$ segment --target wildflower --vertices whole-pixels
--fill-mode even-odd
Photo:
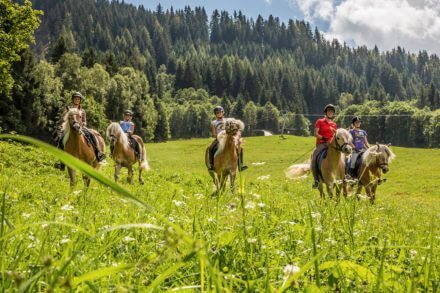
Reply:
[[[137,240],[135,238],[128,236],[127,236],[123,238],[123,242],[131,242]]]
[[[174,204],[178,207],[183,206],[186,204],[182,201],[174,200],[172,200],[173,204]]]
[[[312,214],[312,218],[318,218],[322,215],[318,212],[312,212],[311,216]]]
[[[265,165],[267,163],[265,162],[253,162],[252,165],[255,166]]]
[[[255,209],[255,203],[250,201],[248,203],[247,201],[245,208],[248,209]]]
[[[250,193],[250,195],[251,195],[256,199],[260,199],[261,197],[261,195],[256,193]]]
[[[22,217],[25,218],[29,218],[31,215],[32,214],[26,213],[22,213]]]
[[[263,180],[261,181],[269,179],[271,177],[270,173],[269,175],[265,175],[257,177],[257,180]]]
[[[210,218],[207,219],[208,222],[213,223],[216,221],[214,219],[210,217]]]
[[[250,238],[247,240],[249,244],[253,244],[257,243],[257,239],[254,238]]]
[[[300,272],[300,267],[299,267],[294,264],[288,264],[290,265],[286,265],[283,270],[284,275],[283,280],[283,286],[291,276],[299,272]]]
[[[288,222],[288,224],[292,225],[292,226],[297,224],[297,223],[293,221],[289,221],[291,222]]]
[[[63,238],[60,242],[60,244],[65,244],[71,241],[69,240],[71,239],[65,238]]]
[[[64,205],[62,208],[61,206],[61,210],[66,211],[70,211],[74,209],[75,208],[71,205],[68,204]]]
[[[414,259],[416,256],[418,252],[416,250],[412,249],[410,251],[410,255],[411,259]]]
[[[46,229],[50,226],[47,224],[42,224],[42,228],[44,229]]]
[[[81,190],[77,190],[72,192],[74,193],[72,194],[77,195],[83,191]]]
[[[263,208],[267,205],[261,202],[257,204],[259,206],[257,207]]]

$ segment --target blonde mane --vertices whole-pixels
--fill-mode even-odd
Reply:
[[[129,147],[129,143],[127,135],[124,133],[119,123],[115,122],[112,122],[108,127],[106,132],[107,138],[110,138],[112,136],[116,137],[119,141],[124,147],[125,148]]]
[[[369,165],[374,163],[376,160],[378,156],[383,156],[385,162],[390,163],[394,160],[396,156],[388,146],[383,144],[377,144],[373,146],[372,146],[365,151],[364,156],[364,160],[366,165],[369,166]]]
[[[215,154],[216,155],[222,152],[223,152],[227,139],[228,136],[231,135],[235,138],[237,138],[237,133],[243,131],[245,126],[244,127],[244,123],[240,120],[232,118],[227,118],[224,125],[224,130],[223,130],[217,135],[217,139],[219,143],[218,148]]]
[[[63,145],[65,145],[67,143],[70,133],[69,117],[72,116],[81,114],[79,110],[75,108],[71,108],[70,110],[65,113],[63,118],[62,129],[64,134],[63,141]]]

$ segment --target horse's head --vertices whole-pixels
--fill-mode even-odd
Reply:
[[[119,140],[121,137],[121,133],[123,132],[120,126],[117,122],[112,122],[107,128],[106,135],[110,142],[110,146],[114,146],[117,140]]]
[[[242,131],[244,128],[244,124],[242,121],[235,119],[227,119],[224,126],[224,129],[227,135],[235,136],[238,132],[238,131]]]
[[[80,110],[73,108],[74,109],[70,109],[66,114],[65,122],[68,122],[68,124],[73,131],[78,134],[81,134],[82,122],[82,113]]]
[[[350,134],[346,129],[340,128],[335,131],[334,132],[334,138],[332,142],[333,143],[334,143],[337,150],[347,155],[352,153],[352,148],[350,144],[352,140],[352,136]]]
[[[379,167],[384,172],[382,173],[387,173],[389,170],[388,164],[395,158],[395,154],[391,151],[390,146],[391,144],[386,145],[382,145],[378,143],[377,142],[375,147],[376,157],[376,162]]]

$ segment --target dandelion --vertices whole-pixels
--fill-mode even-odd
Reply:
[[[74,209],[75,208],[71,205],[68,204],[64,205],[62,208],[61,206],[61,210],[66,211],[70,211]]]

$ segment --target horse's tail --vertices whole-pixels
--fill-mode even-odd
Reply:
[[[311,170],[310,163],[304,163],[300,164],[296,164],[292,165],[285,170],[285,176],[290,179],[299,179],[307,175]]]
[[[144,170],[145,171],[149,171],[150,169],[150,167],[146,157],[146,148],[144,143],[142,143],[142,158],[140,164],[140,168]]]

